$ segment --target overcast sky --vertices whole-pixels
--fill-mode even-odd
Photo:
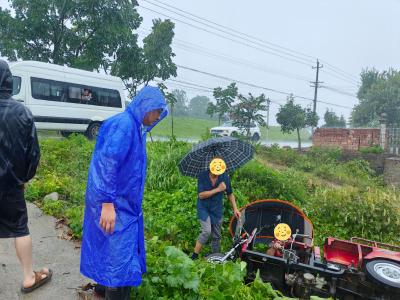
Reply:
[[[357,90],[357,80],[362,69],[376,67],[379,71],[392,67],[400,70],[400,17],[400,0],[282,0],[278,1],[266,0],[241,1],[215,0],[192,1],[184,0],[164,0],[160,2],[153,0],[139,0],[140,5],[169,16],[211,31],[216,31],[166,10],[174,10],[171,6],[255,37],[306,55],[289,52],[301,58],[303,64],[264,52],[272,52],[281,55],[289,51],[275,47],[278,51],[273,51],[261,45],[252,45],[262,51],[228,40],[189,26],[176,19],[174,51],[176,55],[174,61],[180,65],[264,87],[291,93],[313,99],[314,91],[309,82],[315,80],[315,70],[311,69],[312,63],[302,59],[314,61],[319,58],[324,66],[320,72],[320,80],[327,86],[348,94],[355,94]],[[231,82],[179,68],[177,80],[188,82],[207,87],[225,86]],[[279,108],[278,104],[286,101],[286,95],[271,92],[262,89],[239,84],[239,91],[244,94],[250,92],[256,95],[264,93],[274,101],[271,107],[271,123],[276,124],[275,115]],[[350,107],[357,103],[356,98],[322,88],[318,92],[318,98],[322,101]],[[152,19],[159,17],[163,19],[167,17],[140,7],[139,11],[144,19],[140,33],[141,37],[151,26]],[[348,118],[352,110],[318,102],[317,110],[321,118],[327,107]],[[189,98],[198,94],[211,96],[208,92],[186,88]],[[297,98],[296,102],[304,106],[311,105],[311,101]],[[0,0],[0,4],[3,8],[8,1]],[[165,8],[163,9],[150,3],[151,1]],[[242,43],[251,44],[242,37]],[[171,81],[170,88],[177,87]],[[218,33],[229,38],[228,34]],[[345,75],[338,68],[350,75]],[[290,59],[298,59],[290,55]],[[165,2],[169,7],[163,6]],[[239,62],[245,60],[244,64]]]

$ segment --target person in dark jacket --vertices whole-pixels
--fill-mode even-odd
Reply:
[[[0,238],[13,238],[15,242],[16,253],[21,264],[23,272],[23,283],[20,291],[25,293],[30,292],[50,280],[52,274],[51,270],[44,268],[42,270],[35,272],[32,267],[32,241],[29,230],[27,225],[28,221],[27,208],[24,196],[24,184],[28,182],[35,174],[39,162],[40,154],[36,131],[31,112],[22,104],[12,99],[13,81],[12,75],[8,65],[5,61],[0,60]]]
[[[197,212],[197,216],[200,222],[201,232],[196,242],[195,247],[191,256],[193,260],[197,259],[202,248],[207,242],[211,235],[211,247],[212,253],[220,253],[221,235],[221,230],[224,204],[223,203],[224,194],[226,194],[232,206],[236,218],[239,218],[241,214],[237,208],[236,201],[231,185],[229,176],[225,173],[226,169],[226,164],[221,158],[215,157],[211,162],[208,170],[199,174],[198,179],[198,189]]]

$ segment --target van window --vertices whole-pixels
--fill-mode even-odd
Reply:
[[[13,76],[13,88],[12,95],[16,95],[19,94],[21,87],[21,77],[17,76]]]
[[[61,82],[50,80],[31,77],[32,89],[32,97],[36,99],[42,100],[57,101],[62,101],[63,89],[63,83]]]
[[[68,102],[84,104],[101,106],[108,107],[122,107],[121,98],[119,92],[116,90],[87,86],[71,84],[67,84],[68,86]]]
[[[117,90],[113,90],[100,88],[95,88],[94,93],[94,95],[97,95],[97,105],[104,106],[121,108],[122,107],[121,98],[119,93]]]
[[[71,103],[83,104],[99,106],[114,107],[122,108],[122,104],[120,95],[118,91],[109,89],[95,87],[76,84],[36,78],[32,78],[32,97],[36,99],[55,101],[65,101]]]
[[[93,96],[93,91],[92,93],[93,88],[88,87],[84,87],[79,85],[66,84],[68,85],[68,97],[67,101],[73,103],[87,104],[92,105],[96,105],[96,102]]]

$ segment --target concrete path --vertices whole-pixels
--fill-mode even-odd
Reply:
[[[42,267],[49,267],[54,271],[52,281],[40,288],[27,295],[21,294],[20,290],[22,279],[21,269],[15,251],[14,244],[12,239],[0,239],[0,300],[6,300],[22,299],[25,300],[73,300],[77,299],[77,294],[76,289],[80,286],[90,281],[81,276],[79,272],[80,254],[79,244],[59,238],[63,229],[56,229],[56,220],[52,217],[45,215],[33,204],[27,202],[29,215],[29,226],[33,242],[33,259],[34,269],[38,270]]]

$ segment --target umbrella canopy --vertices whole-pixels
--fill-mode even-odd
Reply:
[[[216,157],[220,157],[225,161],[227,168],[226,172],[231,172],[238,168],[253,158],[254,149],[252,145],[236,138],[228,137],[221,137],[219,138],[213,138],[201,143],[195,145],[191,151],[183,158],[179,164],[179,169],[182,174],[186,176],[197,177],[200,173],[209,169],[209,165],[212,159]]]

